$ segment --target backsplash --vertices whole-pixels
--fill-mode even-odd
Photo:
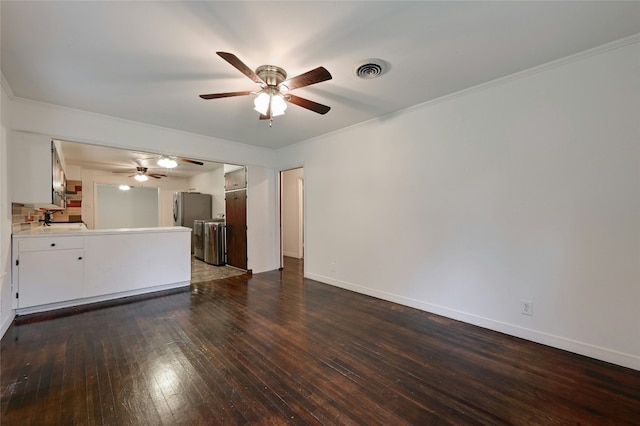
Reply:
[[[27,207],[23,204],[17,203],[12,203],[12,233],[27,230],[33,227],[42,226],[41,220],[44,220],[44,212],[37,210],[32,207]]]
[[[53,212],[51,216],[51,222],[82,222],[81,208],[82,204],[82,181],[67,180],[67,203],[66,209]],[[33,208],[20,203],[12,203],[12,233],[23,231],[34,227],[43,226],[44,216],[44,211]]]
[[[51,222],[82,222],[81,208],[82,206],[82,182],[78,180],[67,180],[66,185],[66,208],[60,211],[56,211],[52,216]]]

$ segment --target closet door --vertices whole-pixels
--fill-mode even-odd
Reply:
[[[244,189],[225,193],[226,217],[227,260],[228,265],[243,269],[247,269],[247,242],[246,209],[247,191]]]

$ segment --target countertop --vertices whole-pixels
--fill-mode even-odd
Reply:
[[[22,231],[16,232],[12,234],[12,238],[30,238],[55,235],[56,236],[87,236],[102,235],[125,234],[148,233],[177,232],[192,232],[191,228],[179,226],[165,227],[129,228],[103,229],[92,230],[88,229],[84,223],[52,223],[51,226],[41,226]]]

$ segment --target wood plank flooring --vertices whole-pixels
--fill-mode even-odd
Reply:
[[[1,425],[318,425],[473,425],[477,424],[554,425],[640,425],[640,372],[568,353],[302,278],[301,262],[287,257],[284,270],[193,285],[189,291],[48,320],[12,326],[1,341],[0,421]]]

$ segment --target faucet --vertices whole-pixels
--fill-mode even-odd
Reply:
[[[44,218],[42,221],[44,222],[44,226],[51,226],[50,224],[52,220],[52,215],[53,213],[49,211],[45,211],[44,214]]]

